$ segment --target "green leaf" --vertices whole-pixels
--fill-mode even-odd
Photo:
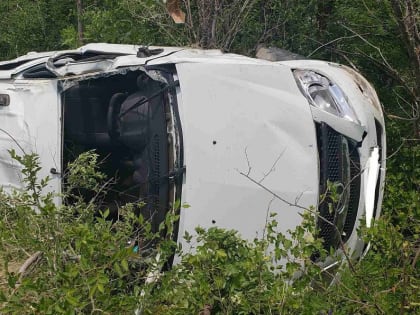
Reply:
[[[102,283],[97,283],[97,288],[99,292],[104,293],[105,289],[104,291],[104,287]]]
[[[128,272],[129,270],[129,268],[127,260],[123,259],[121,262],[121,265],[124,270]]]

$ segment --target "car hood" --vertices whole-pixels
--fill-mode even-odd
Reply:
[[[302,222],[299,213],[307,207],[316,205],[318,200],[318,156],[314,123],[308,103],[298,89],[290,68],[276,64],[229,64],[206,62],[208,63],[177,63],[177,71],[180,81],[180,89],[178,99],[183,129],[186,172],[184,179],[182,201],[191,206],[182,210],[179,234],[181,238],[184,230],[191,232],[198,224],[204,227],[216,226],[240,230],[243,237],[251,239],[258,235],[262,237],[268,212],[276,212],[280,230],[284,232]]]

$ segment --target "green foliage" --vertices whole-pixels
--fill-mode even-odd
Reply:
[[[6,1],[0,1],[0,59],[5,59],[19,56],[30,51],[36,51],[55,50],[61,47],[60,39],[60,31],[69,24],[73,23],[74,17],[74,0],[68,0],[57,1],[45,0],[29,1],[23,0],[10,0]]]
[[[320,274],[320,267],[312,263],[310,256],[315,251],[322,251],[321,242],[307,236],[314,225],[313,217],[309,213],[304,215],[304,224],[291,233],[291,240],[276,230],[277,224],[273,217],[267,225],[266,236],[262,239],[256,239],[252,242],[245,241],[234,231],[228,231],[214,227],[207,230],[196,228],[196,238],[186,233],[185,237],[191,247],[187,252],[181,254],[181,262],[170,271],[166,272],[157,285],[152,301],[145,310],[147,314],[195,314],[206,304],[212,306],[212,311],[216,314],[277,314],[289,309],[293,310],[308,289],[308,283]],[[291,281],[297,274],[301,275],[293,281]]]
[[[130,245],[133,240],[151,241],[158,236],[151,233],[150,223],[145,221],[133,211],[135,205],[128,205],[120,210],[120,220],[116,221],[107,220],[108,210],[101,212],[92,203],[84,204],[80,201],[71,205],[56,206],[53,202],[53,194],[42,195],[41,190],[46,184],[48,180],[42,180],[38,183],[37,175],[39,168],[36,155],[28,155],[21,157],[12,152],[13,157],[23,165],[24,182],[27,183],[27,190],[12,193],[0,192],[0,240],[0,256],[4,266],[7,283],[1,295],[1,313],[26,314],[45,314],[108,313],[120,313],[129,312],[135,309],[141,289],[141,279],[146,277],[156,253],[153,248],[140,247],[139,252],[133,250],[134,244]],[[98,172],[96,162],[97,157],[92,151],[81,155],[79,159],[69,167],[69,182],[72,188],[80,184],[97,192],[101,189],[102,174]],[[7,270],[11,262],[22,262],[30,255],[38,251],[42,252],[43,258],[26,277]]]
[[[419,275],[418,218],[415,213],[408,213],[404,224],[394,225],[389,215],[376,222],[373,228],[361,230],[361,235],[372,248],[361,262],[347,261],[345,257],[336,256],[337,267],[322,271],[322,264],[313,262],[313,253],[323,262],[328,255],[323,248],[322,241],[318,239],[313,208],[302,214],[302,223],[286,235],[278,232],[275,214],[270,215],[262,237],[249,241],[242,240],[238,233],[214,227],[207,230],[198,227],[193,235],[185,234],[189,248],[178,248],[179,263],[170,270],[163,271],[164,262],[174,253],[173,224],[179,217],[170,213],[162,224],[158,233],[152,233],[150,223],[135,213],[136,205],[128,204],[120,210],[118,221],[107,219],[109,211],[97,209],[94,202],[85,203],[81,200],[68,205],[55,206],[52,194],[42,195],[42,188],[46,186],[47,179],[38,181],[38,156],[31,154],[22,157],[11,151],[12,156],[21,163],[27,190],[10,192],[0,191],[0,258],[5,272],[1,281],[0,312],[9,314],[121,314],[137,312],[141,314],[197,314],[202,307],[211,308],[211,314],[392,314],[398,310],[400,314],[416,314],[420,309],[418,302]],[[85,152],[69,167],[68,182],[70,190],[86,188],[99,193],[106,178],[97,169],[97,155],[93,152]],[[10,266],[22,262],[35,252],[42,252],[42,258],[22,274]],[[135,248],[136,244],[154,244]]]

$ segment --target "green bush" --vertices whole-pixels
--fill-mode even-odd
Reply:
[[[53,194],[41,195],[41,189],[46,186],[48,178],[38,182],[37,175],[39,169],[37,156],[33,154],[20,157],[12,152],[13,157],[23,165],[26,187],[26,191],[15,191],[10,194],[0,190],[0,256],[3,263],[6,282],[2,284],[3,289],[0,295],[1,314],[89,314],[98,313],[119,314],[132,311],[136,308],[143,281],[152,268],[157,249],[140,248],[138,253],[129,242],[140,238],[145,242],[152,241],[159,235],[151,233],[150,224],[134,214],[134,205],[130,204],[120,209],[118,221],[107,220],[109,211],[100,212],[94,203],[86,203],[79,199],[73,204],[57,206],[53,203]],[[69,166],[68,183],[68,191],[75,188],[86,189],[99,193],[104,185],[104,175],[97,170],[95,153],[89,152],[81,155],[77,161]],[[23,262],[35,252],[42,252],[42,259],[25,277],[21,274],[9,271],[8,265],[12,262]]]
[[[73,196],[73,203],[58,206],[53,202],[54,194],[42,195],[42,189],[47,185],[48,179],[38,180],[39,165],[37,156],[32,154],[21,157],[12,152],[12,156],[22,164],[26,190],[10,192],[0,190],[0,256],[3,272],[0,282],[0,314],[197,314],[204,308],[215,314],[418,314],[420,308],[418,292],[420,287],[418,233],[407,235],[407,231],[415,231],[418,221],[409,219],[406,226],[395,226],[388,215],[374,224],[373,228],[360,230],[361,235],[372,248],[363,260],[350,262],[337,258],[337,268],[322,272],[322,265],[313,261],[313,253],[318,253],[321,262],[327,255],[320,240],[316,238],[314,210],[304,211],[302,224],[286,235],[278,232],[275,215],[269,215],[263,237],[246,242],[236,232],[213,227],[207,230],[198,227],[193,235],[184,235],[190,248],[176,248],[180,262],[169,270],[162,269],[166,260],[174,253],[175,245],[171,238],[173,223],[178,217],[170,212],[158,233],[152,233],[151,225],[135,213],[136,204],[128,204],[120,209],[119,220],[108,220],[108,210],[100,211],[94,202],[86,202]],[[86,152],[68,167],[67,184],[61,197],[65,200],[74,189],[88,189],[101,194],[107,179],[98,170],[95,152]],[[34,254],[38,252],[37,261],[23,272],[18,272],[16,267]],[[154,244],[137,249],[135,244]]]

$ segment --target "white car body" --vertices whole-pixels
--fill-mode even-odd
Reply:
[[[363,254],[364,244],[357,236],[356,229],[361,224],[371,225],[372,220],[380,215],[385,172],[385,134],[383,113],[375,91],[361,75],[347,67],[323,61],[305,60],[273,62],[210,50],[183,48],[163,48],[151,55],[145,50],[138,55],[139,47],[130,45],[90,44],[76,50],[41,53],[30,53],[17,59],[0,63],[0,110],[0,185],[5,189],[22,188],[20,168],[10,157],[7,150],[14,149],[18,152],[35,152],[39,155],[42,168],[41,177],[50,176],[51,180],[46,190],[60,192],[63,182],[65,143],[79,139],[85,144],[87,140],[70,130],[71,121],[67,122],[64,111],[71,113],[75,94],[70,89],[83,85],[88,91],[94,84],[95,102],[112,87],[112,77],[120,78],[122,88],[131,84],[130,75],[146,73],[155,83],[164,84],[167,80],[160,68],[174,81],[173,85],[163,92],[166,105],[168,148],[167,192],[166,210],[172,207],[177,197],[190,208],[181,208],[177,242],[183,243],[184,231],[193,233],[195,226],[209,227],[214,226],[238,230],[242,237],[249,239],[261,237],[269,212],[276,212],[280,230],[286,232],[300,223],[302,207],[318,206],[321,193],[320,184],[323,163],[321,159],[319,133],[322,125],[351,148],[352,157],[345,157],[354,167],[346,172],[357,179],[346,184],[354,183],[350,191],[352,207],[347,214],[344,239],[347,247],[358,257]],[[311,105],[301,91],[293,73],[295,69],[310,71],[323,75],[340,87],[357,117],[357,121],[351,121]],[[87,109],[81,107],[79,114],[74,114],[75,121]],[[135,149],[127,151],[130,156],[139,154]],[[92,137],[106,136],[93,130]],[[88,147],[95,147],[96,140],[91,140]],[[119,111],[118,121],[124,119]],[[175,177],[181,180],[177,185]],[[103,108],[108,110],[108,102]]]

